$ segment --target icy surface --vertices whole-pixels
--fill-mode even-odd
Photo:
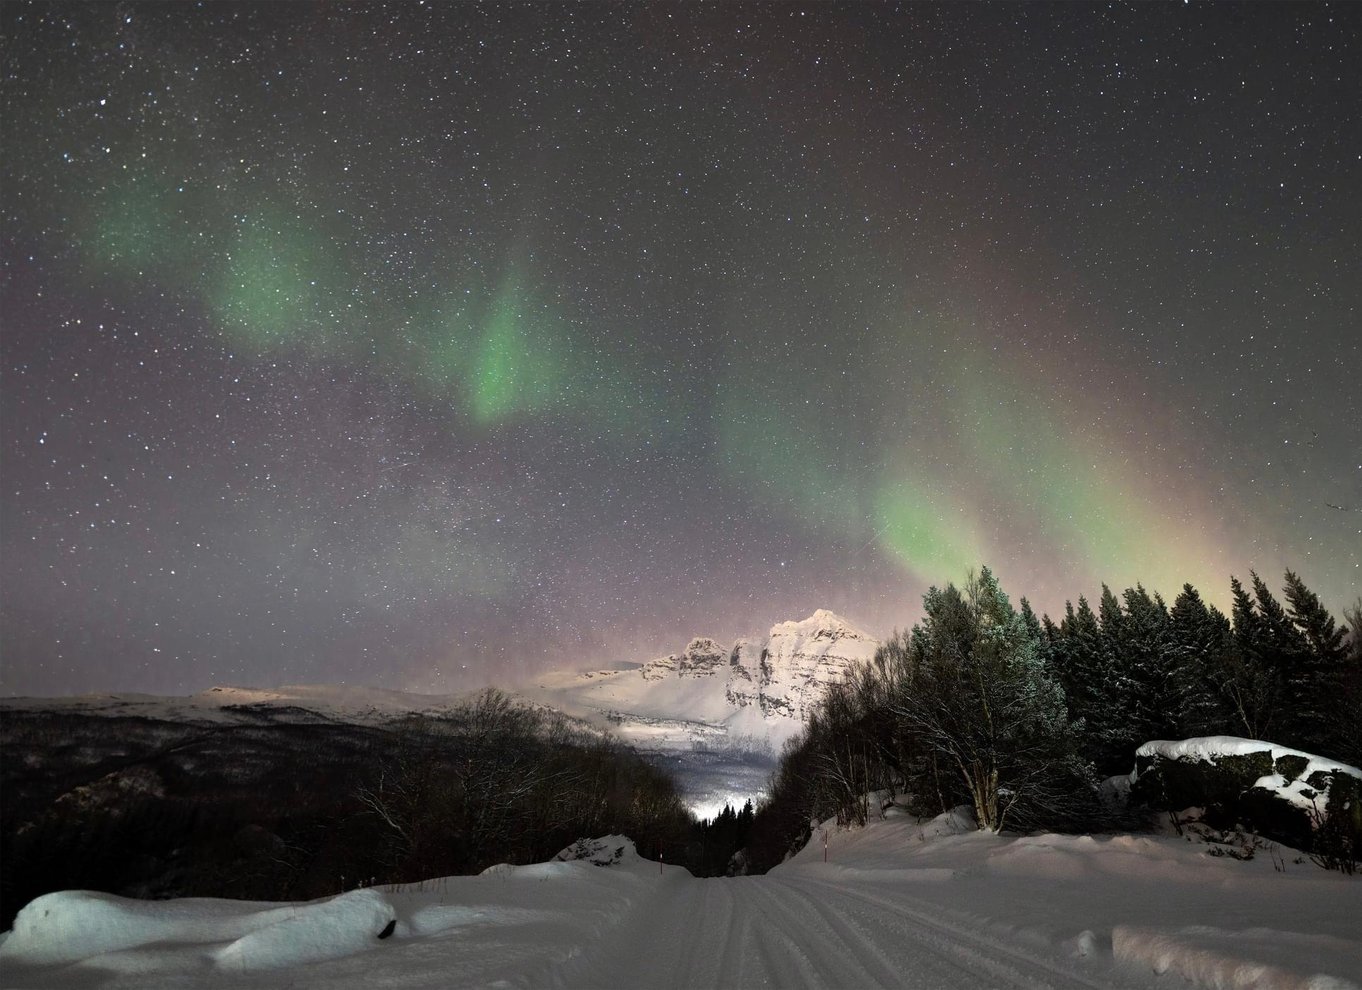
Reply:
[[[849,986],[864,987],[1291,987],[1356,990],[1362,977],[1362,879],[1326,873],[1288,849],[1264,849],[1248,863],[1211,856],[1205,847],[1176,836],[997,836],[976,831],[966,813],[921,822],[891,807],[886,818],[858,831],[819,828],[807,848],[765,877],[697,880],[681,869],[642,859],[622,835],[572,844],[554,861],[350,894],[305,905],[267,905],[205,900],[134,902],[83,893],[51,894],[29,906],[0,950],[0,984],[25,987],[196,988],[282,986],[367,990],[490,986],[643,987]],[[386,918],[395,921],[390,939],[377,939]]]

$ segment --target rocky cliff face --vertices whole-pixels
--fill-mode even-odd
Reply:
[[[640,672],[644,680],[660,680],[671,676],[686,677],[706,677],[722,673],[729,660],[729,652],[712,639],[702,637],[693,639],[682,654],[655,659],[643,665]]]
[[[810,709],[820,701],[829,685],[844,680],[852,666],[872,658],[879,643],[831,611],[820,609],[804,620],[783,622],[773,626],[765,640],[740,639],[730,654],[730,671],[726,695],[735,707],[758,706],[764,714],[772,714],[804,721]]]
[[[681,653],[658,658],[631,669],[545,675],[539,686],[541,699],[550,705],[585,716],[602,715],[627,738],[645,745],[687,746],[697,742],[721,746],[723,737],[763,739],[775,746],[795,732],[832,684],[844,679],[853,665],[870,659],[879,643],[831,611],[818,610],[806,619],[775,624],[766,636],[741,639],[727,649],[710,637],[694,638]]]

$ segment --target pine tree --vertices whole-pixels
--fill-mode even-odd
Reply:
[[[1174,693],[1171,686],[1172,652],[1168,612],[1161,598],[1149,594],[1141,585],[1123,592],[1125,617],[1120,627],[1117,688],[1120,701],[1125,712],[1125,742],[1132,765],[1135,750],[1144,741],[1179,736]]]
[[[1353,766],[1362,766],[1362,596],[1353,605],[1344,609],[1344,618],[1348,628],[1346,645],[1347,655],[1343,668],[1343,681],[1339,697],[1340,711],[1340,734],[1342,744],[1339,748],[1339,758]]]
[[[1107,688],[1105,673],[1107,663],[1099,621],[1085,597],[1080,596],[1077,609],[1067,602],[1065,617],[1060,626],[1054,653],[1054,666],[1064,688],[1070,717],[1074,722],[1083,756],[1105,773],[1121,772],[1119,760],[1114,766],[1102,742],[1106,730],[1118,716]]]
[[[1306,749],[1317,742],[1318,714],[1315,703],[1317,673],[1314,669],[1307,641],[1258,575],[1250,571],[1261,632],[1259,661],[1270,672],[1278,691],[1272,741]]]
[[[1185,737],[1218,734],[1226,730],[1231,716],[1218,689],[1217,674],[1223,667],[1230,645],[1231,626],[1228,619],[1212,606],[1207,605],[1192,585],[1186,583],[1169,613],[1173,663],[1171,685],[1178,706],[1179,724],[1178,736]]]
[[[1268,635],[1263,619],[1255,607],[1253,600],[1237,578],[1232,577],[1232,638],[1220,674],[1223,695],[1239,731],[1249,738],[1270,739],[1275,729],[1280,686],[1277,672],[1263,657],[1270,647]]]
[[[1296,574],[1289,570],[1285,574],[1285,594],[1290,619],[1300,634],[1305,646],[1295,676],[1288,679],[1287,695],[1292,706],[1291,720],[1300,744],[1310,751],[1332,756],[1340,754],[1340,746],[1347,745],[1344,735],[1351,736],[1355,727],[1347,723],[1345,706],[1341,705],[1347,674],[1347,650],[1344,644],[1344,633],[1313,592],[1308,589]]]

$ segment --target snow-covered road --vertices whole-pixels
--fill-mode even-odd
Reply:
[[[989,987],[1062,988],[1111,986],[1111,972],[1096,976],[1027,951],[1020,944],[986,936],[912,904],[911,893],[873,892],[802,876],[791,879],[772,877],[700,880],[671,885],[620,927],[617,937],[584,946],[580,954],[543,972],[545,985],[588,988],[608,986],[666,988],[726,987],[895,987],[910,988]]]
[[[105,895],[52,894],[25,909],[0,948],[0,986],[43,988],[170,988],[307,987],[363,990],[500,986],[582,988],[799,987],[1040,988],[1201,986],[1223,988],[1308,987],[1312,990],[1359,990],[1362,980],[1362,880],[1325,872],[1287,850],[1263,850],[1250,862],[1233,861],[1176,836],[988,836],[943,819],[924,824],[899,814],[860,831],[832,833],[832,857],[824,864],[819,842],[764,877],[705,880],[638,858],[627,838],[599,839],[595,856],[611,866],[574,861],[494,868],[481,876],[445,878],[400,888],[363,890],[304,905],[269,905],[214,901],[131,902]],[[391,938],[377,937],[391,922]]]

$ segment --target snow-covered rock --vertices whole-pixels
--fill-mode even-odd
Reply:
[[[591,839],[580,839],[555,855],[554,861],[563,862],[587,862],[599,866],[614,866],[624,862],[633,862],[639,859],[633,840],[621,835],[610,835]]]
[[[1146,742],[1136,752],[1136,767],[1130,778],[1132,799],[1151,806],[1174,811],[1193,806],[1206,808],[1206,819],[1221,827],[1241,825],[1264,836],[1304,849],[1311,849],[1315,831],[1324,821],[1333,817],[1335,826],[1354,834],[1354,840],[1362,847],[1362,769],[1267,741],[1225,736],[1216,736]]]

